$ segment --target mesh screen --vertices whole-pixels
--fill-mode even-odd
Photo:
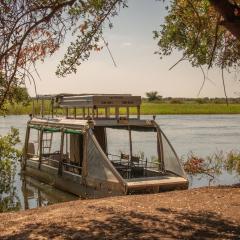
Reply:
[[[129,133],[127,129],[118,129],[106,128],[107,140],[107,145],[108,143],[107,150],[108,148],[108,153],[113,155],[120,156],[122,152],[123,153],[128,155],[130,154],[129,141]]]
[[[97,147],[96,146],[94,141],[93,140],[91,135],[89,135],[88,148],[88,168],[87,166],[88,172],[88,176],[97,179],[107,181],[115,182],[119,182],[117,178],[116,178],[108,164],[104,158],[104,157]]]
[[[157,148],[157,132],[148,132],[136,131],[132,131],[132,148],[133,156],[138,156],[143,162],[144,160],[144,165],[146,162],[146,167],[151,169],[152,170],[158,171],[159,169],[159,160]]]
[[[163,150],[164,159],[165,169],[166,170],[170,171],[180,176],[184,177],[185,175],[185,174],[179,162],[178,158],[175,153],[172,147],[169,143],[167,139],[163,133],[161,133],[162,138]]]
[[[39,154],[39,139],[40,131],[36,129],[30,128],[29,142],[28,147],[28,153],[30,153],[30,154],[38,156]]]

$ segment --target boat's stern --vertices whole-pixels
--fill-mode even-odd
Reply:
[[[129,179],[127,182],[126,188],[126,192],[127,194],[136,193],[156,193],[164,191],[179,190],[187,189],[188,187],[188,180],[182,177],[176,176],[169,174],[170,175],[165,175],[157,177],[134,179]]]

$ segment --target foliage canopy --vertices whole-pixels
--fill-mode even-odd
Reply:
[[[19,202],[15,194],[14,180],[16,169],[16,162],[20,157],[21,152],[15,147],[18,143],[20,143],[19,135],[19,131],[15,128],[11,128],[11,130],[8,134],[4,136],[0,136],[0,212],[8,211],[18,209],[19,205]]]
[[[154,34],[155,39],[158,39],[158,44],[159,48],[157,52],[161,57],[172,54],[174,50],[182,51],[182,58],[178,61],[187,60],[195,67],[206,66],[210,67],[215,66],[223,69],[232,70],[232,69],[236,70],[240,65],[240,41],[229,32],[222,24],[223,19],[219,12],[211,4],[209,0],[171,0],[167,6],[168,12],[164,23],[159,31],[155,31]]]
[[[149,91],[151,92],[146,92],[146,95],[149,101],[160,100],[162,99],[162,96],[159,95],[157,91]]]
[[[105,26],[112,27],[111,18],[117,15],[120,8],[126,7],[127,0],[50,0],[52,1],[41,0],[37,1],[33,0],[4,0],[0,2],[0,110],[4,110],[4,104],[8,99],[13,101],[18,91],[16,87],[23,88],[26,79],[34,83],[32,72],[36,70],[35,63],[40,60],[43,61],[48,56],[52,55],[66,39],[66,35],[69,31],[76,39],[70,45],[63,59],[60,63],[56,72],[58,76],[65,76],[73,72],[76,72],[77,66],[89,58],[91,51],[100,51],[106,42],[103,37],[103,30]],[[159,48],[157,52],[162,56],[171,54],[175,49],[182,51],[183,55],[182,60],[186,60],[190,61],[192,65],[197,67],[206,65],[209,67],[215,66],[229,70],[238,68],[240,64],[239,60],[240,50],[239,40],[224,28],[223,20],[233,19],[220,11],[216,11],[218,3],[230,3],[234,6],[232,14],[237,10],[236,14],[236,18],[240,16],[239,0],[168,0],[168,15],[165,22],[161,27],[161,30],[154,32],[154,36],[158,41]],[[22,100],[18,98],[17,101]]]
[[[57,73],[60,77],[76,71],[76,66],[88,59],[91,51],[94,50],[99,51],[101,47],[102,30],[106,21],[111,28],[111,23],[110,18],[116,15],[118,11],[118,7],[125,7],[125,0],[50,0],[52,1],[41,0],[37,1],[33,0],[4,0],[0,2],[0,104],[0,110],[3,110],[5,101],[12,99],[13,95],[11,94],[16,86],[23,87],[26,79],[34,83],[32,72],[36,70],[35,65],[37,61],[43,60],[48,56],[53,54],[60,46],[64,42],[67,32],[71,32],[75,37],[75,42],[71,43],[65,56],[58,68]]]

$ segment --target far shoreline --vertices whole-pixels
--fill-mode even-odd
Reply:
[[[177,103],[153,102],[143,101],[141,108],[141,115],[199,115],[235,115],[240,114],[240,103],[232,103],[226,106],[226,103],[190,103],[192,102]],[[31,104],[25,106],[21,104],[17,104],[11,105],[10,104],[6,107],[7,111],[5,114],[1,114],[1,116],[16,115],[28,115],[32,113],[32,108]],[[136,115],[136,109],[130,107],[130,115]],[[124,109],[120,109],[120,115],[124,116]],[[48,115],[48,106],[45,107],[46,111],[45,114]],[[115,111],[111,111],[112,115]],[[59,115],[62,112],[58,112]],[[98,114],[101,115],[101,112]],[[40,112],[40,106],[39,109]],[[81,112],[78,113],[81,114]]]

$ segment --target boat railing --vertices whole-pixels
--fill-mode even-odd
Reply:
[[[42,154],[41,161],[42,163],[53,167],[59,169],[60,165],[60,153],[58,153],[54,152],[56,153],[48,153]],[[70,172],[76,173],[77,174],[81,174],[82,168],[82,167],[69,161],[67,154],[64,154],[63,156],[62,163],[61,161],[64,170]],[[28,157],[33,161],[39,162],[39,155],[28,153]]]
[[[43,95],[32,98],[32,110],[31,117],[52,119],[58,117],[65,117],[69,119],[119,119],[123,118],[127,119],[132,118],[140,119],[140,114],[141,96],[134,96],[127,94],[97,94],[89,95],[79,94],[75,95],[63,94],[57,95]],[[130,110],[135,114],[130,116]]]
[[[161,162],[158,162],[157,160],[153,162],[148,160],[147,158],[145,159],[141,159],[140,157],[136,156],[131,156],[127,154],[123,154],[119,155],[109,153],[107,154],[109,158],[109,159],[117,170],[124,173],[125,174],[127,178],[131,178],[131,172],[135,170],[133,169],[142,169],[143,171],[142,177],[146,177],[148,175],[147,172],[149,171],[162,175],[164,174],[161,167],[162,166]]]

